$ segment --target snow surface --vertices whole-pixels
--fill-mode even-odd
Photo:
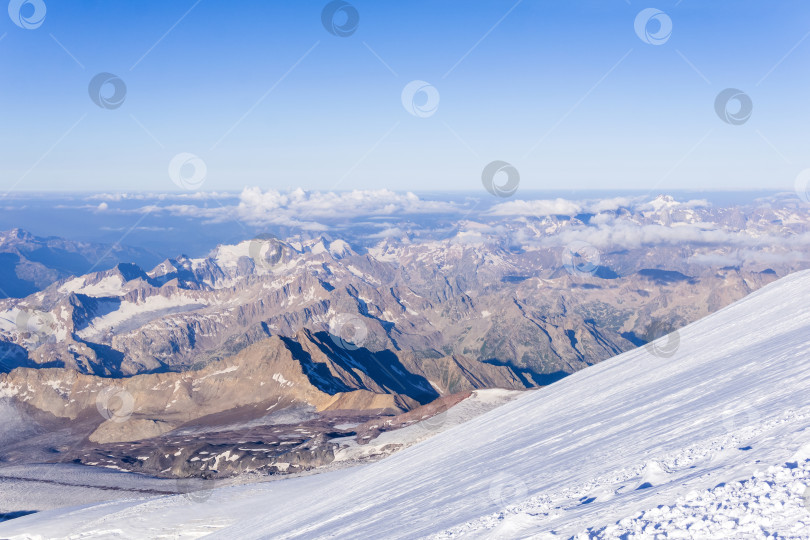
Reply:
[[[0,468],[0,512],[29,511],[57,508],[75,504],[78,500],[86,503],[101,502],[117,499],[130,499],[145,493],[157,494],[178,492],[178,481],[169,479],[161,479],[125,472],[65,463],[61,464],[13,465]]]
[[[416,537],[545,538],[598,535],[617,538],[624,530],[650,539],[655,525],[696,538],[764,538],[773,532],[788,538],[810,538],[808,502],[802,498],[808,487],[808,459],[810,455],[810,313],[810,271],[791,275],[680,331],[680,348],[669,358],[657,357],[646,346],[590,367],[552,385],[519,398],[380,461],[366,465],[280,481],[215,489],[207,498],[164,496],[48,511],[0,523],[0,537],[150,538],[192,538],[210,534],[212,538],[412,538]]]
[[[122,288],[126,282],[120,275],[110,275],[103,278],[98,282],[94,284],[87,284],[88,277],[77,277],[69,280],[59,287],[58,291],[63,294],[74,293],[78,293],[94,297],[115,296],[121,293]]]
[[[762,538],[764,530],[779,531],[781,537],[804,538],[810,534],[810,460],[803,463],[790,463],[780,467],[769,467],[767,471],[761,471],[749,480],[719,485],[713,489],[700,492],[692,491],[679,499],[673,507],[662,505],[657,508],[642,512],[636,517],[623,520],[616,525],[606,527],[595,535],[580,535],[583,540],[596,536],[607,538],[648,535],[654,535],[665,530],[668,538],[725,538],[731,533],[743,538]]]
[[[89,326],[77,332],[78,337],[89,340],[97,339],[106,331],[114,331],[118,334],[134,330],[150,321],[172,314],[195,310],[206,306],[206,304],[197,299],[185,297],[177,297],[151,296],[139,302],[122,302],[119,308],[114,311],[110,311],[99,317],[94,318]]]
[[[405,427],[390,431],[386,431],[362,445],[358,444],[354,437],[336,438],[331,441],[345,446],[335,453],[335,463],[357,460],[365,457],[385,454],[387,447],[397,446],[406,447],[436,435],[436,434],[468,421],[473,418],[522,395],[525,391],[519,391],[500,389],[486,389],[473,391],[471,396],[463,400],[448,410]]]

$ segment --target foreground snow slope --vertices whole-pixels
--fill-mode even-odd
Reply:
[[[589,368],[541,390],[536,391],[376,463],[335,472],[268,483],[217,489],[209,498],[159,497],[44,512],[0,524],[0,537],[31,534],[49,537],[157,537],[190,538],[212,533],[215,538],[312,537],[415,537],[435,534],[512,537],[551,533],[567,537],[592,527],[597,529],[724,482],[744,479],[771,466],[810,458],[810,285],[810,271],[787,277],[680,331],[680,346],[673,356],[663,359],[643,347]],[[800,508],[799,484],[792,486],[790,504]],[[725,528],[731,538],[735,524]]]

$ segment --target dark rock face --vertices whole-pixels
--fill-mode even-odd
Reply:
[[[113,467],[158,477],[181,478],[195,477],[202,478],[217,478],[234,476],[246,472],[259,472],[267,474],[285,474],[305,471],[325,466],[333,461],[335,445],[322,433],[302,435],[300,424],[268,430],[252,430],[248,433],[238,432],[225,432],[207,436],[189,438],[175,437],[163,437],[135,443],[105,445],[80,453],[73,461],[84,465]]]

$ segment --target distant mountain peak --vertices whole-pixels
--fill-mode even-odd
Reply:
[[[15,228],[4,233],[0,233],[0,238],[8,240],[34,241],[38,238],[28,231],[20,228]]]

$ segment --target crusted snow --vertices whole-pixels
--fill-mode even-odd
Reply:
[[[211,258],[215,260],[218,266],[223,269],[234,270],[242,257],[249,257],[250,241],[244,241],[234,245],[219,245],[211,255]],[[199,262],[195,261],[198,265],[202,265],[202,261]]]
[[[675,355],[662,359],[643,347],[590,367],[551,385],[525,395],[375,463],[265,484],[216,489],[206,501],[192,504],[183,497],[158,497],[44,512],[0,524],[0,537],[90,537],[115,527],[122,537],[169,537],[177,531],[192,530],[202,520],[227,524],[210,538],[410,538],[431,536],[485,538],[560,538],[621,535],[623,530],[649,539],[674,530],[673,536],[701,538],[770,537],[807,538],[810,514],[802,494],[807,493],[810,450],[810,363],[807,352],[810,348],[810,272],[801,272],[783,279],[680,331],[680,346]],[[685,536],[681,532],[699,521],[703,525]]]
[[[311,253],[314,254],[320,254],[327,253],[328,251],[326,247],[322,241],[317,243],[310,248]]]
[[[93,297],[102,296],[119,295],[126,281],[119,275],[110,275],[103,278],[96,283],[87,284],[88,277],[78,277],[69,280],[59,287],[58,291],[63,294],[78,293]]]
[[[176,295],[171,297],[157,295],[148,297],[140,303],[122,302],[119,308],[104,315],[93,319],[88,327],[77,332],[78,337],[91,340],[97,338],[106,331],[111,330],[119,333],[128,331],[165,315],[197,309],[205,306],[199,299],[189,296]]]
[[[677,499],[673,505],[663,505],[640,512],[637,516],[623,519],[619,523],[602,528],[589,535],[579,534],[575,540],[589,540],[593,538],[618,538],[652,536],[666,532],[668,538],[725,538],[732,534],[739,538],[766,538],[766,530],[780,531],[780,538],[807,538],[810,534],[810,461],[788,463],[782,466],[772,466],[757,472],[749,479],[721,484],[711,489],[700,491],[692,491]]]

